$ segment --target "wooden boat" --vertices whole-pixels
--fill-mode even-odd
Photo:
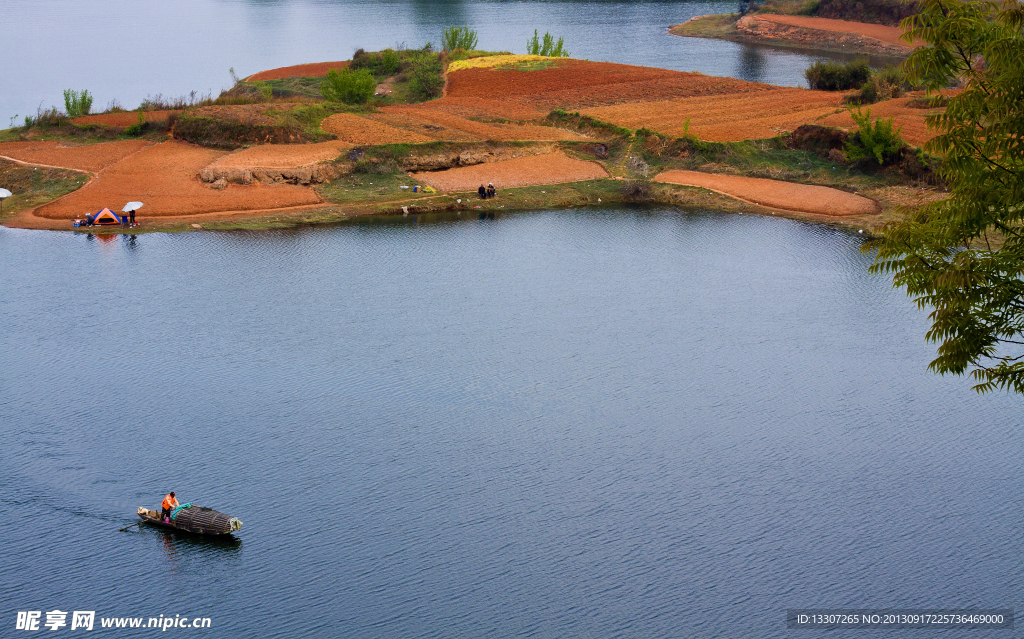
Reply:
[[[187,506],[178,510],[176,517],[169,522],[162,519],[159,512],[140,506],[137,510],[138,516],[147,524],[163,528],[205,535],[228,535],[240,529],[242,522],[236,518],[206,507],[198,506]]]

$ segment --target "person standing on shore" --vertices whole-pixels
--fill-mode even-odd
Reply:
[[[130,226],[134,227],[136,224],[135,213],[135,209],[132,209],[129,214],[130,218]]]

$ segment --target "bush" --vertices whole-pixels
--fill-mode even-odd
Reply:
[[[534,36],[527,41],[527,53],[531,55],[537,55],[551,57],[570,57],[571,53],[564,49],[564,37],[559,37],[556,43],[553,37],[549,32],[545,33],[542,41],[538,36],[538,32],[535,28]]]
[[[849,96],[845,99],[847,103],[863,105],[901,97],[908,86],[903,73],[899,67],[890,66],[877,71],[872,72],[870,79],[861,87],[859,92]]]
[[[65,89],[64,94],[65,112],[69,118],[77,118],[88,114],[91,108],[93,98],[86,89],[80,92],[70,89]]]
[[[363,69],[354,71],[347,68],[339,70],[333,69],[329,70],[321,87],[321,92],[324,98],[333,102],[342,102],[346,104],[363,104],[372,97],[376,88],[376,82],[372,74],[367,70]]]
[[[411,68],[409,82],[409,91],[412,98],[420,100],[432,99],[441,95],[443,88],[443,68],[439,55],[427,54],[419,58]]]
[[[401,65],[401,60],[398,52],[388,48],[381,52],[372,52],[368,53],[361,49],[356,51],[350,64],[349,68],[353,70],[365,69],[369,71],[376,77],[389,77],[393,76],[399,72]]]
[[[446,51],[455,51],[456,49],[471,50],[476,49],[478,41],[477,32],[469,29],[468,26],[459,27],[449,26],[445,30],[442,36],[442,49]]]
[[[125,131],[126,134],[133,137],[137,137],[142,134],[146,124],[145,117],[141,108],[138,111],[137,122],[129,126]]]
[[[871,70],[866,60],[856,60],[851,62],[843,63],[831,61],[817,61],[805,70],[805,76],[811,89],[834,91],[840,91],[860,88],[867,82],[871,75]]]
[[[36,116],[25,116],[25,126],[30,127],[34,126],[44,128],[54,127],[59,128],[70,124],[68,116],[60,112],[56,107],[52,107],[46,110],[38,107]]]
[[[876,119],[872,124],[869,109],[863,114],[859,108],[855,111],[851,109],[850,114],[859,127],[857,133],[848,140],[845,146],[845,152],[848,159],[854,161],[865,159],[875,159],[880,166],[897,157],[902,149],[906,146],[900,135],[902,127],[895,128],[893,124],[893,118],[883,119]]]

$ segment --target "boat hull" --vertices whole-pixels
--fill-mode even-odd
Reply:
[[[157,511],[145,509],[144,507],[139,507],[137,514],[144,523],[156,527],[188,534],[219,537],[230,536],[232,531],[222,532],[211,530],[192,530],[176,526],[173,522],[169,523],[165,522]]]

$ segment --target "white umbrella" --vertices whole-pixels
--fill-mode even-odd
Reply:
[[[137,210],[143,206],[143,203],[135,201],[126,204],[122,210],[122,212],[128,212],[132,211]]]
[[[12,195],[12,192],[6,189],[0,188],[0,214],[2,214],[2,204],[3,200]]]

